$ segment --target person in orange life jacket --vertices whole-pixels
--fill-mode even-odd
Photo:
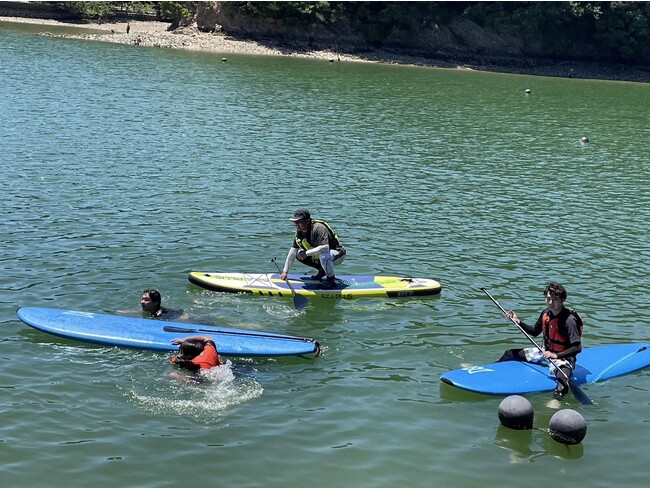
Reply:
[[[281,280],[286,280],[289,271],[296,257],[302,263],[318,270],[317,274],[312,276],[312,279],[319,280],[326,279],[321,285],[321,289],[330,289],[336,286],[334,266],[343,262],[346,256],[346,251],[340,244],[336,235],[326,222],[312,219],[309,210],[299,208],[289,220],[293,221],[296,228],[296,234],[287,256],[281,276]]]
[[[143,312],[150,313],[153,318],[165,320],[176,320],[183,318],[184,314],[183,310],[175,310],[167,309],[161,306],[161,296],[159,291],[155,289],[148,289],[143,291],[140,303]]]
[[[182,368],[188,369],[192,371],[198,371],[202,369],[209,369],[221,365],[221,363],[216,346],[211,336],[194,336],[192,337],[172,339],[172,344],[179,345],[179,354],[172,357],[171,362]]]
[[[507,350],[499,360],[499,362],[512,360],[535,363],[546,362],[551,359],[556,366],[566,374],[566,378],[561,372],[555,371],[554,365],[550,365],[558,380],[554,395],[556,400],[562,400],[569,388],[567,378],[570,378],[575,367],[577,354],[581,352],[582,348],[581,339],[583,323],[578,313],[563,306],[567,296],[566,288],[558,283],[550,283],[544,291],[547,307],[540,314],[535,325],[531,326],[522,322],[514,311],[507,312],[506,316],[518,324],[529,334],[535,336],[543,333],[543,355],[537,348],[513,349]]]

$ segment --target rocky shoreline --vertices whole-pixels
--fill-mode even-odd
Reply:
[[[326,60],[330,62],[371,62],[428,67],[487,71],[519,74],[650,83],[650,67],[558,61],[527,58],[463,55],[451,56],[439,53],[432,57],[414,56],[404,52],[371,51],[353,54],[328,50],[309,50],[293,49],[273,42],[263,43],[251,40],[237,39],[219,32],[211,33],[201,32],[195,27],[184,27],[168,32],[169,24],[161,22],[139,21],[116,23],[98,23],[71,24],[53,20],[32,18],[0,17],[0,21],[43,25],[43,35],[134,45],[144,47],[195,50],[226,54],[231,53],[259,55],[288,56]],[[47,25],[93,30],[89,33],[55,34],[47,33]]]

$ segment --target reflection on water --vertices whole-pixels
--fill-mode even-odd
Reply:
[[[546,428],[536,428],[529,430],[513,430],[500,425],[498,426],[495,438],[495,445],[509,452],[508,459],[511,464],[530,463],[539,462],[541,457],[549,456],[565,460],[573,460],[582,458],[584,454],[584,449],[583,444],[571,445],[564,444],[554,441]]]

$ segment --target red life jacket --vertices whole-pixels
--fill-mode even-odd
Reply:
[[[209,369],[213,367],[219,366],[222,364],[219,357],[216,347],[213,341],[206,341],[204,344],[204,350],[200,354],[189,361],[199,369]],[[171,363],[177,363],[181,366],[190,369],[194,369],[182,364],[188,362],[188,360],[182,361],[176,355],[171,358]]]
[[[218,355],[217,349],[212,341],[206,341],[204,351],[198,356],[191,361],[202,369],[209,369],[221,365],[220,359]]]
[[[566,321],[569,315],[573,315],[576,321],[579,335],[582,336],[584,324],[580,316],[575,310],[564,308],[559,315],[551,319],[550,314],[550,310],[545,310],[542,315],[542,321],[543,341],[546,350],[557,353],[567,350],[571,345],[568,336],[566,326]]]

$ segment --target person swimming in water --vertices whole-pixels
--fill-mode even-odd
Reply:
[[[172,339],[172,344],[179,345],[179,354],[172,357],[171,362],[179,367],[193,371],[206,370],[218,366],[222,364],[213,338],[209,336],[194,336],[190,337]]]
[[[176,310],[164,308],[161,304],[161,293],[156,289],[148,289],[143,291],[140,302],[141,306],[143,312],[151,314],[154,319],[169,320],[178,320],[186,317],[182,309]]]

